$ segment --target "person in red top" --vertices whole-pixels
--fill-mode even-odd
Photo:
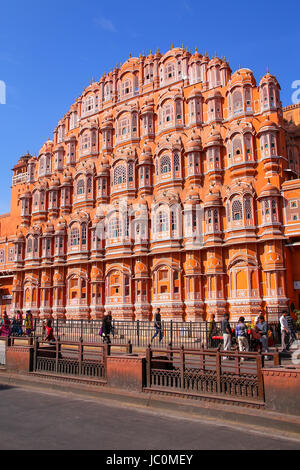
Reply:
[[[49,341],[51,344],[51,342],[55,342],[55,338],[53,333],[52,322],[51,320],[47,320],[47,323],[45,328],[46,332],[46,336],[45,341]]]

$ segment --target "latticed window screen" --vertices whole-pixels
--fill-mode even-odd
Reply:
[[[244,138],[245,147],[247,156],[248,159],[251,156],[252,152],[252,138],[251,134],[246,134]]]
[[[247,220],[248,218],[248,220],[252,218],[252,207],[251,200],[249,197],[245,199],[245,214]]]
[[[84,186],[84,182],[83,180],[79,180],[77,184],[77,194],[79,195],[84,194],[84,190],[85,190]]]
[[[87,228],[85,224],[83,224],[82,227],[81,231],[82,235],[82,245],[86,245],[87,241]]]
[[[269,209],[270,207],[269,200],[265,200],[264,202],[265,214],[269,214],[270,213],[270,209]]]
[[[73,228],[71,231],[70,242],[71,246],[74,246],[79,245],[80,240],[80,236],[79,229],[77,228]]]
[[[232,98],[233,104],[233,108],[234,112],[237,112],[242,110],[243,99],[242,98],[242,94],[240,90],[237,90],[233,92]]]
[[[211,224],[212,221],[211,216],[211,212],[213,211],[209,210],[208,209],[207,216],[207,223],[210,224]]]
[[[129,163],[128,170],[128,177],[130,182],[134,181],[133,180],[133,174],[134,170],[133,163]]]
[[[275,215],[276,215],[277,211],[277,207],[276,200],[273,199],[272,202],[272,214]]]
[[[28,239],[27,248],[27,252],[30,253],[32,252],[32,239],[30,238]]]
[[[214,211],[214,223],[218,223],[218,211],[216,208]]]
[[[163,232],[167,230],[168,224],[168,216],[166,212],[162,211],[160,212],[159,213],[157,219],[157,232]]]
[[[160,163],[160,169],[161,173],[167,173],[171,171],[171,161],[169,156],[167,155],[165,155],[161,158]]]
[[[237,200],[234,200],[232,204],[232,216],[233,220],[241,220],[242,218],[242,205],[241,201]]]
[[[237,156],[242,154],[242,144],[240,136],[236,136],[233,140],[233,152],[234,156]]]
[[[173,209],[171,212],[171,227],[172,231],[176,231],[177,229],[177,215],[175,211]]]
[[[114,183],[115,185],[120,184],[126,182],[126,170],[125,166],[121,165],[117,167],[114,172]]]
[[[110,221],[110,237],[113,238],[120,237],[121,235],[121,229],[120,222],[118,218],[115,218]]]
[[[87,181],[87,193],[90,194],[92,193],[92,179],[90,176]]]
[[[179,171],[180,169],[180,161],[179,154],[176,153],[174,156],[174,167],[175,171]]]

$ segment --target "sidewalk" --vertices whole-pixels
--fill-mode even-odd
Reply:
[[[177,398],[169,396],[161,396],[147,392],[131,392],[105,386],[93,385],[75,382],[66,382],[60,378],[50,377],[44,378],[36,376],[32,373],[21,374],[9,373],[4,368],[0,366],[0,387],[5,386],[17,387],[29,390],[42,390],[47,393],[63,393],[86,398],[104,404],[120,407],[131,407],[152,413],[179,417],[183,419],[193,419],[221,424],[235,428],[245,429],[276,436],[299,440],[300,446],[300,417],[259,409],[253,409],[207,401],[197,401],[187,398]]]

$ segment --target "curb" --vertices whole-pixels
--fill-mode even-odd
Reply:
[[[66,382],[60,379],[36,377],[30,374],[17,374],[0,370],[0,390],[2,385],[21,387],[37,391],[49,392],[60,391],[75,399],[86,399],[104,402],[109,406],[130,406],[143,411],[162,414],[172,417],[213,422],[220,425],[226,425],[238,429],[262,433],[300,441],[300,417],[265,410],[249,408],[242,408],[235,405],[218,404],[212,401],[200,402],[190,398],[177,398],[149,392],[135,392],[117,389],[101,384],[97,386]]]

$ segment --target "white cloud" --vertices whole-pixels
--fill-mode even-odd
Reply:
[[[99,17],[101,18],[95,18],[95,23],[100,26],[103,30],[108,31],[114,33],[118,32],[117,31],[116,27],[114,25],[111,20],[103,17]]]

